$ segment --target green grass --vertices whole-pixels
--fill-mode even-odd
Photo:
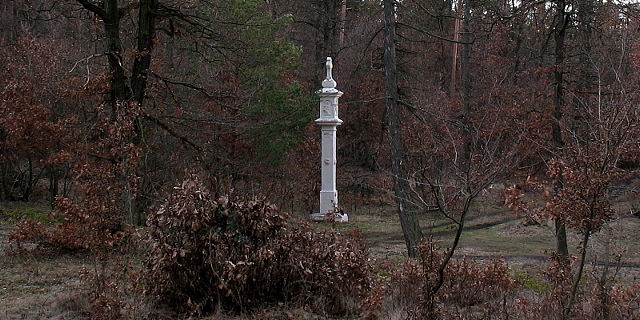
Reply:
[[[544,293],[548,289],[545,285],[532,278],[525,272],[518,270],[513,270],[512,275],[513,279],[522,284],[526,288],[538,294]]]
[[[484,229],[468,230],[464,231],[461,238],[461,247],[481,248],[482,250],[492,252],[504,256],[531,255],[543,255],[544,252],[553,249],[554,240],[553,235],[542,232],[532,235],[511,235],[504,231],[505,226],[495,226]]]
[[[50,224],[56,222],[56,219],[51,215],[49,211],[45,211],[40,208],[30,207],[24,207],[24,208],[0,209],[0,221],[12,220],[16,221],[23,220],[30,220],[38,222],[45,224]]]

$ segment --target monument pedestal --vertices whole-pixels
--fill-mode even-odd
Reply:
[[[315,121],[321,128],[322,155],[321,156],[321,178],[320,205],[319,212],[311,215],[312,221],[325,221],[332,218],[336,221],[344,222],[348,222],[348,216],[344,213],[338,212],[338,194],[336,180],[336,136],[337,126],[342,125],[342,120],[338,118],[338,99],[343,93],[336,89],[336,83],[332,76],[332,60],[328,56],[326,64],[327,71],[326,78],[322,83],[323,88],[319,91],[320,99],[320,117]]]
[[[344,223],[349,221],[349,218],[347,213],[337,213],[333,215],[329,214],[321,214],[318,212],[311,214],[311,220],[314,221],[319,222],[328,221],[332,220],[336,222]]]

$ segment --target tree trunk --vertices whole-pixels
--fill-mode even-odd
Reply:
[[[8,179],[7,178],[8,172],[7,163],[4,161],[0,161],[0,201],[3,201],[8,200],[7,183]],[[4,156],[4,152],[0,152],[0,157]]]
[[[580,77],[577,81],[577,90],[580,92],[590,92],[593,75],[591,65],[589,61],[592,49],[591,45],[592,29],[591,22],[593,15],[593,0],[580,0],[578,4],[579,36],[579,61]],[[578,138],[580,144],[588,144],[588,132],[589,128],[587,123],[585,123],[581,115],[584,112],[588,112],[588,99],[581,101],[576,93],[573,100],[574,115],[572,126],[573,135]],[[578,286],[582,278],[586,259],[586,253],[591,234],[591,228],[587,228],[581,243],[582,250],[577,273],[573,281],[568,303],[563,317],[568,318],[574,305],[578,289]],[[609,319],[606,302],[603,306],[604,319]],[[595,216],[595,211],[591,207],[589,220],[592,220]],[[606,250],[605,264],[608,264],[608,244]],[[605,270],[603,276],[607,271],[608,265],[605,265]],[[604,284],[600,282],[600,288],[604,288]],[[583,105],[583,101],[587,101],[587,105]],[[607,167],[603,165],[602,168]]]
[[[49,183],[50,199],[50,203],[52,210],[55,206],[55,201],[59,191],[58,184],[59,184],[59,180],[58,175],[56,169],[50,167],[49,172]]]
[[[104,22],[107,51],[109,66],[112,73],[111,82],[111,97],[112,119],[115,120],[117,112],[117,105],[129,99],[131,95],[131,91],[127,84],[127,78],[123,64],[122,57],[122,48],[119,35],[120,29],[120,13],[117,4],[117,0],[106,0],[104,3]]]
[[[454,30],[452,58],[451,75],[450,92],[450,96],[454,96],[456,89],[456,84],[457,62],[459,41],[460,31],[460,26],[462,15],[462,9],[461,5],[463,0],[458,0],[456,7],[456,17],[454,25]]]
[[[6,174],[5,176],[6,171],[4,169],[4,164],[0,167],[2,168],[2,172],[0,174],[0,201],[4,201],[7,200],[7,196],[6,187],[5,182],[6,184]]]
[[[23,201],[28,202],[30,197],[33,183],[33,163],[32,159],[30,155],[27,156],[28,160],[28,174],[26,182],[24,182],[24,186],[22,198]]]
[[[392,165],[392,173],[394,181],[394,192],[397,199],[399,216],[409,256],[416,257],[416,249],[422,236],[415,203],[411,199],[411,191],[406,168],[406,160],[400,121],[400,112],[398,104],[399,98],[397,79],[396,40],[394,0],[383,0],[385,25],[384,32],[384,53],[387,129],[390,147],[390,153]]]
[[[557,14],[556,12],[555,39],[555,64],[554,77],[555,83],[554,106],[552,124],[552,138],[555,149],[556,156],[560,157],[563,152],[563,142],[560,125],[563,114],[564,94],[563,90],[564,60],[564,48],[566,25],[565,4],[565,0],[555,0]],[[568,250],[565,224],[563,219],[556,219],[555,225],[556,227],[556,241],[557,253],[564,257],[568,257]],[[559,192],[562,187],[561,179],[555,186],[555,193]]]
[[[136,102],[141,105],[143,101],[147,82],[148,72],[151,60],[151,52],[153,48],[153,39],[155,35],[155,30],[156,12],[158,5],[158,0],[141,0],[139,7],[139,11],[137,43],[137,50],[139,54],[135,57],[132,73],[132,83],[131,85]]]
[[[326,33],[327,26],[325,17],[319,13],[324,12],[328,9],[325,8],[326,4],[322,2],[318,4],[317,10],[318,12],[315,17],[314,26],[316,29],[315,35],[314,52],[314,63],[315,69],[313,73],[315,75],[320,74],[324,74],[325,70],[325,62],[326,60],[325,49],[327,38],[325,37]],[[313,88],[316,84],[316,78],[313,77],[310,84]]]
[[[464,15],[462,23],[462,29],[463,37],[461,68],[462,76],[462,136],[464,144],[462,158],[463,163],[461,167],[464,171],[467,180],[466,182],[468,186],[471,182],[469,180],[471,163],[472,127],[470,123],[471,108],[470,103],[471,81],[470,66],[471,44],[469,23],[470,17],[470,5],[469,0],[464,0],[463,8],[460,8],[460,11],[464,10]]]
[[[345,30],[346,20],[347,4],[347,0],[342,0],[341,19],[340,23],[341,23],[340,33],[339,42],[340,50],[344,45]]]
[[[337,56],[341,48],[336,48],[340,40],[341,17],[338,9],[342,7],[342,0],[323,0],[321,1],[317,1],[317,20],[314,21],[316,27],[319,35],[316,39],[315,48],[315,59],[316,71],[314,74],[325,72],[325,58],[328,56],[334,58],[334,61],[338,61]],[[345,16],[346,14],[346,6],[345,8]]]
[[[118,0],[106,0],[98,4],[85,0],[77,0],[83,7],[100,17],[104,21],[105,35],[105,40],[109,65],[111,72],[111,83],[110,98],[108,102],[111,106],[111,120],[116,122],[119,105],[128,102],[133,99],[139,106],[143,104],[147,84],[156,26],[157,12],[159,5],[158,0],[142,0],[137,4],[138,12],[138,25],[136,54],[130,76],[128,79],[122,60],[122,47],[120,37],[120,18],[133,7],[118,8]],[[125,199],[130,216],[136,212],[135,203],[135,195],[127,189]],[[139,121],[135,119],[134,128],[137,138],[132,142],[138,145],[142,130]],[[130,170],[135,170],[135,164],[133,164]]]
[[[579,59],[577,66],[579,70],[579,77],[576,82],[576,88],[577,92],[573,96],[573,104],[574,112],[572,120],[572,127],[573,135],[579,139],[580,143],[584,144],[588,138],[589,125],[585,121],[583,116],[588,110],[589,98],[582,99],[581,93],[586,92],[593,92],[593,86],[595,77],[590,59],[592,54],[592,22],[594,14],[593,11],[593,0],[579,0],[577,8],[578,28],[578,35],[579,51],[578,55]]]
[[[139,5],[138,16],[137,51],[139,53],[134,60],[131,77],[131,86],[135,102],[141,107],[145,97],[146,85],[147,85],[153,47],[153,42],[155,35],[156,12],[158,8],[158,0],[142,0]],[[125,194],[127,205],[127,209],[132,222],[138,224],[141,219],[141,213],[137,208],[138,204],[137,198],[133,191],[127,187]],[[139,146],[142,133],[141,121],[137,118],[134,123],[134,130],[136,134],[133,142]],[[135,171],[137,166],[134,163],[128,170]]]

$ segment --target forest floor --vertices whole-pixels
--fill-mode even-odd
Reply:
[[[464,230],[455,256],[479,261],[504,257],[512,270],[540,273],[549,261],[550,254],[555,251],[555,238],[553,224],[524,226],[523,219],[514,215],[511,211],[496,205],[481,205],[474,208],[467,217]],[[588,247],[587,264],[600,266],[604,264],[607,245],[612,266],[616,264],[615,260],[620,254],[620,277],[623,282],[640,281],[640,245],[637,238],[640,231],[640,218],[629,213],[629,209],[624,210],[625,204],[620,204],[619,212],[626,212],[619,215],[602,230],[591,237]],[[335,225],[338,229],[346,231],[354,229],[360,229],[370,248],[372,255],[379,260],[406,260],[406,248],[399,220],[392,206],[374,208],[365,208],[366,212],[357,212],[349,214],[349,223]],[[441,248],[451,247],[457,226],[442,217],[432,216],[422,216],[420,222],[424,235],[433,237]],[[581,236],[568,230],[568,241],[570,254],[577,257]]]
[[[82,286],[82,271],[94,268],[91,258],[86,254],[67,254],[43,257],[13,256],[6,255],[7,235],[21,219],[28,218],[49,222],[47,205],[0,203],[0,319],[74,319],[82,317],[89,310],[88,289]],[[504,257],[515,277],[525,277],[534,282],[542,279],[542,272],[555,246],[553,228],[546,225],[523,226],[522,220],[500,206],[492,204],[482,204],[475,207],[469,215],[456,256],[480,261],[495,258]],[[625,203],[619,203],[617,210],[622,213],[604,229],[594,235],[589,246],[588,265],[592,268],[603,264],[607,245],[610,259],[614,260],[616,255],[621,254],[619,277],[621,282],[629,284],[640,282],[640,246],[637,242],[637,236],[640,231],[640,219],[628,213],[629,209]],[[406,250],[399,222],[393,206],[385,205],[381,206],[369,205],[349,213],[349,223],[333,225],[339,230],[347,232],[358,228],[368,244],[376,263],[401,264],[406,258]],[[442,248],[450,246],[456,227],[443,219],[432,216],[425,216],[419,219],[425,235],[432,235]],[[577,235],[570,232],[569,243],[571,254],[576,255],[579,242]],[[311,314],[300,310],[293,310],[286,318],[314,318]],[[319,229],[332,228],[331,224],[314,223],[314,227]]]

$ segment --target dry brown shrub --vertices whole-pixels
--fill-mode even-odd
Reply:
[[[444,270],[444,284],[435,294],[430,293],[436,282],[443,255],[432,240],[424,240],[419,248],[420,261],[408,261],[400,268],[391,272],[392,276],[385,280],[379,280],[363,303],[363,318],[368,319],[502,319],[507,317],[507,308],[513,300],[516,283],[510,276],[504,259],[491,260],[483,264],[465,259],[451,260]]]
[[[575,302],[571,310],[567,310],[572,281],[572,270],[570,260],[552,253],[551,260],[544,273],[544,289],[540,292],[527,292],[519,295],[513,308],[508,312],[512,318],[523,319],[556,319],[560,320],[579,319],[607,320],[630,319],[640,319],[640,286],[636,284],[625,287],[616,282],[614,277],[609,278],[605,285],[598,283],[601,279],[591,282],[582,282],[577,293]]]
[[[11,233],[7,236],[8,243],[7,254],[12,255],[17,255],[29,252],[36,254],[42,253],[43,247],[48,246],[48,232],[44,225],[40,222],[28,219],[19,222]]]
[[[73,168],[73,182],[77,188],[72,197],[57,197],[53,214],[59,222],[52,224],[50,228],[38,222],[27,221],[19,224],[9,236],[9,249],[10,253],[56,254],[83,251],[88,252],[92,258],[94,267],[82,277],[90,291],[94,310],[92,317],[99,319],[114,319],[126,316],[127,301],[123,301],[127,294],[122,290],[121,277],[130,277],[122,271],[121,261],[128,261],[128,252],[136,245],[131,226],[126,224],[127,204],[135,198],[137,180],[135,169],[140,149],[131,142],[135,140],[135,122],[139,113],[138,105],[125,103],[117,105],[117,114],[113,115],[101,106],[95,108],[96,123],[84,132],[86,139],[69,150],[74,153]]]
[[[288,225],[288,214],[279,212],[275,206],[261,199],[242,201],[221,197],[216,200],[195,175],[175,188],[160,209],[149,215],[147,223],[149,227],[148,242],[151,249],[146,262],[147,292],[155,297],[159,302],[174,308],[179,312],[201,314],[219,309],[248,311],[258,306],[271,303],[298,302],[312,305],[316,299],[320,299],[325,308],[317,311],[329,314],[346,313],[351,297],[359,297],[368,289],[370,267],[368,261],[368,252],[363,241],[346,237],[334,232],[314,232],[306,223],[299,226]]]
[[[414,261],[408,260],[399,268],[395,269],[391,266],[383,266],[382,277],[376,280],[367,296],[363,301],[361,315],[363,319],[420,319],[420,294],[422,290],[423,273],[419,264]],[[385,277],[386,271],[383,269],[392,269],[390,272],[390,277]]]

